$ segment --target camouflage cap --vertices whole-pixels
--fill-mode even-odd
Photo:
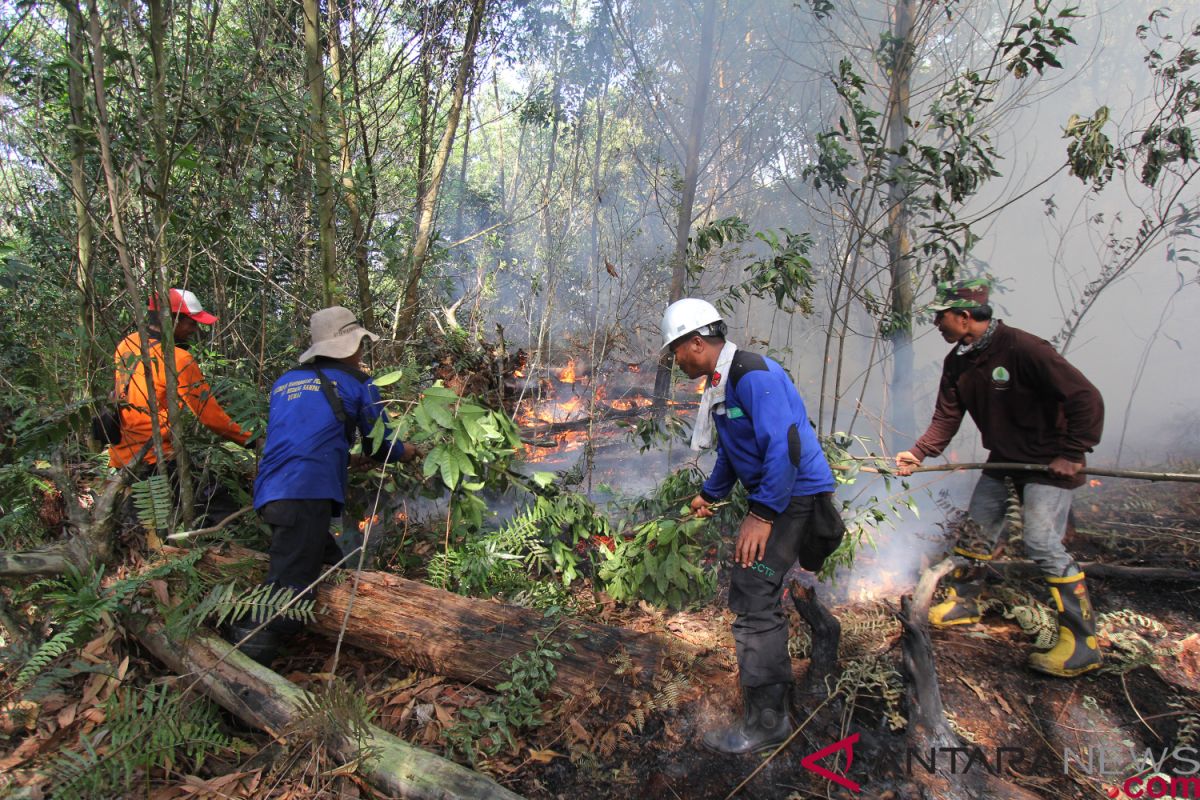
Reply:
[[[985,279],[975,279],[956,281],[943,281],[938,283],[936,295],[934,302],[927,306],[926,310],[936,312],[953,308],[962,309],[976,308],[988,304],[990,283]]]

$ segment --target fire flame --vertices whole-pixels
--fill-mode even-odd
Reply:
[[[1101,480],[1097,479],[1090,479],[1088,482],[1089,487],[1096,488],[1094,487],[1099,487],[1103,485]]]
[[[560,382],[570,384],[575,382],[576,378],[575,360],[571,359],[566,366],[559,373],[558,378]]]
[[[373,526],[380,521],[380,516],[377,514],[370,517],[360,520],[358,524],[358,530],[363,533],[369,526]]]
[[[513,373],[514,377],[521,378],[526,377],[526,373],[521,369],[516,369]]]

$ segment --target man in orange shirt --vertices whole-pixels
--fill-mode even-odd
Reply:
[[[149,356],[153,386],[148,388],[146,371],[142,362],[139,334],[136,330],[120,342],[114,356],[116,397],[121,431],[120,442],[109,447],[110,465],[116,468],[133,468],[157,463],[157,455],[152,443],[154,424],[149,400],[152,387],[164,460],[173,462],[174,450],[171,439],[167,404],[165,362],[160,330],[155,316],[149,323]],[[244,446],[252,434],[235,423],[219,404],[194,359],[184,348],[202,325],[210,325],[218,319],[204,309],[194,292],[174,288],[169,291],[170,307],[174,320],[174,361],[177,377],[177,394],[204,425],[219,436]],[[150,310],[157,311],[157,298],[151,297]]]

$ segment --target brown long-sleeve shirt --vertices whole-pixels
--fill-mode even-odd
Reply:
[[[988,461],[1047,464],[1059,456],[1080,464],[1101,438],[1104,410],[1099,390],[1045,340],[999,322],[988,347],[959,356],[956,349],[946,356],[932,421],[911,451],[921,459],[940,454],[958,431],[965,413],[969,414],[981,432],[984,447],[990,451]],[[1082,474],[1066,480],[1044,473],[1021,473],[1020,479],[1074,488],[1085,482]]]

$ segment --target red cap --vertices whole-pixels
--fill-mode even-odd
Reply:
[[[217,321],[217,317],[205,310],[195,294],[187,290],[172,288],[169,292],[169,299],[172,313],[185,315],[200,324],[211,325]],[[158,310],[157,296],[152,296],[149,305],[150,310]]]

